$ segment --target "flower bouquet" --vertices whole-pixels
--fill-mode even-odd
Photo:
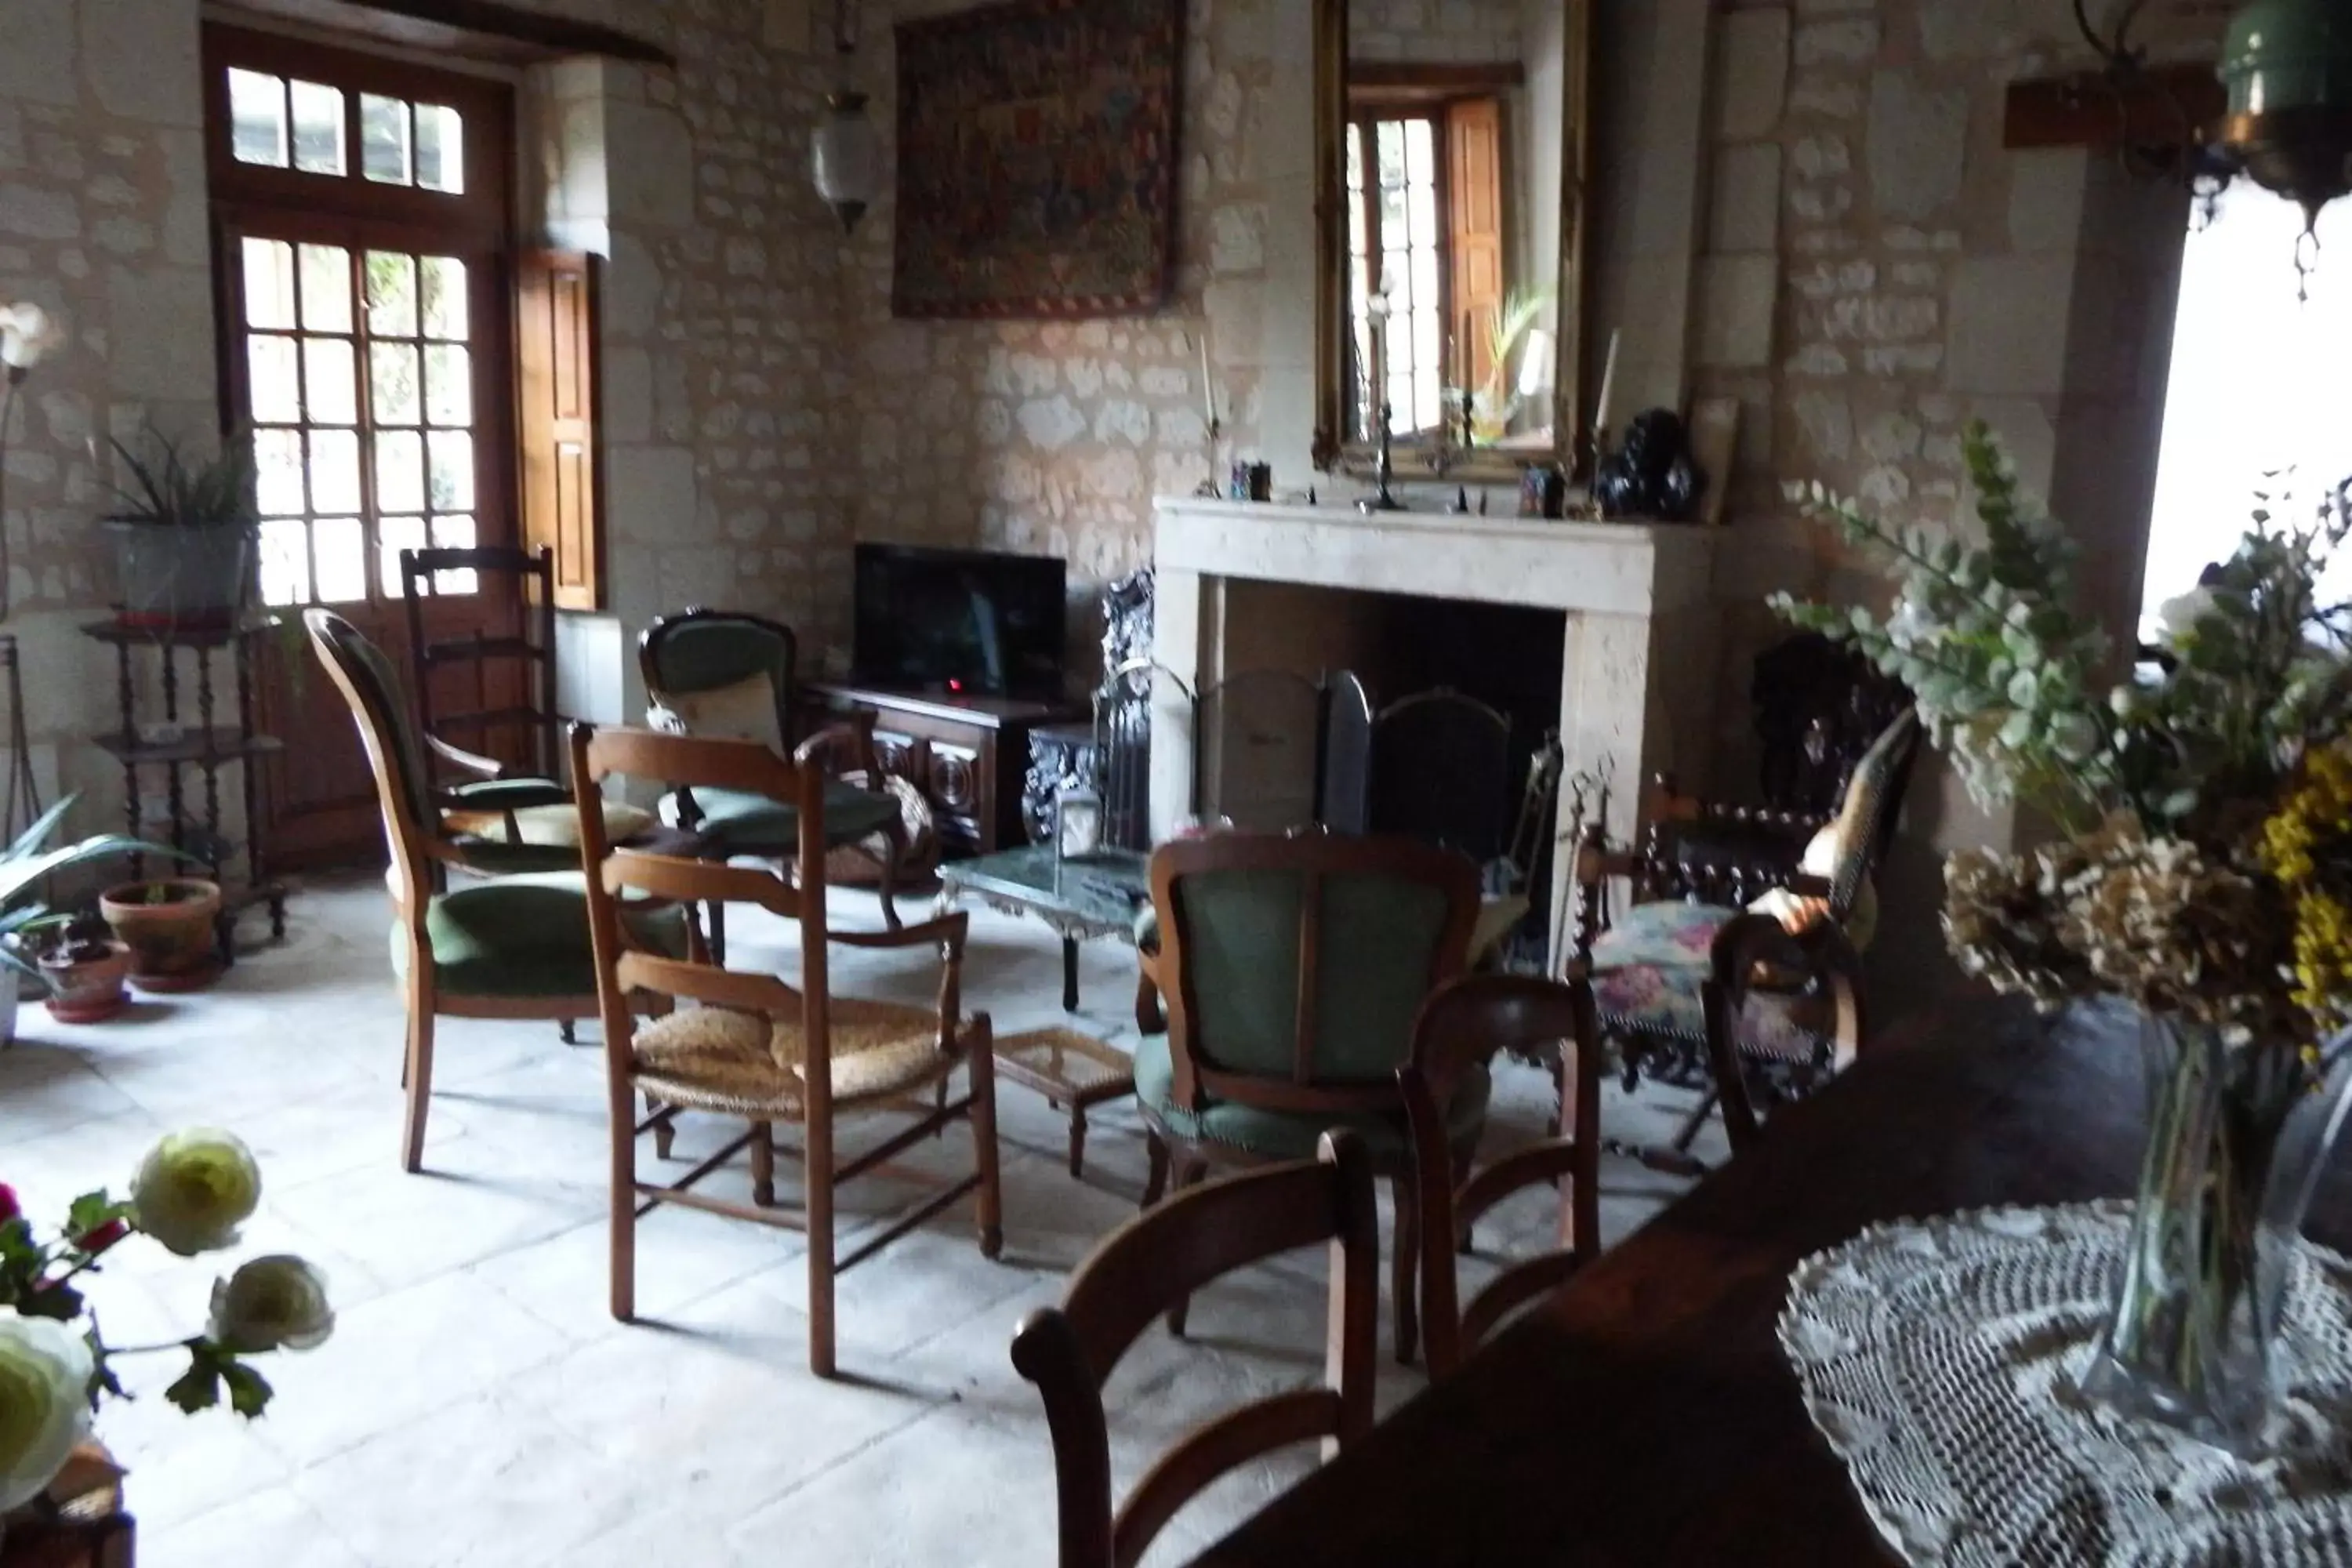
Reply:
[[[259,1203],[259,1173],[247,1146],[228,1133],[197,1129],[167,1136],[142,1161],[126,1201],[100,1190],[73,1201],[60,1232],[45,1240],[21,1212],[14,1190],[0,1184],[0,1553],[10,1524],[48,1524],[77,1498],[61,1477],[91,1436],[93,1418],[102,1396],[129,1397],[113,1364],[117,1358],[158,1352],[184,1352],[187,1368],[163,1393],[166,1400],[191,1414],[222,1402],[247,1419],[263,1414],[273,1391],[247,1358],[278,1350],[309,1350],[328,1339],[334,1321],[320,1271],[298,1257],[279,1256],[250,1259],[214,1286],[208,1323],[201,1332],[165,1344],[119,1349],[105,1342],[83,1288],[116,1247],[142,1233],[183,1258],[226,1249]]]
[[[2352,1002],[2352,608],[2321,599],[2322,570],[2352,525],[2342,487],[2300,525],[2259,510],[2233,555],[2161,612],[2160,645],[2143,661],[2124,658],[2074,601],[2074,542],[2025,497],[1996,441],[1978,424],[1964,443],[1984,531],[1981,544],[1887,525],[1815,485],[1795,498],[1896,561],[1902,580],[1891,616],[1774,599],[1786,619],[1852,644],[1913,688],[1927,729],[1980,805],[2017,802],[2056,825],[2053,841],[2021,852],[1963,851],[1948,858],[1943,926],[1950,950],[1967,973],[2048,1007],[2104,1002],[2127,1009],[2145,1045],[2150,1079],[2151,1131],[2115,1316],[2080,1385],[2094,1399],[2242,1451],[2258,1447],[2272,1398],[2272,1351],[2284,1303],[2286,1266],[2346,1093]]]

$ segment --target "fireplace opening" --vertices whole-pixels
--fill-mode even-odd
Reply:
[[[1518,946],[1540,960],[1549,923],[1553,830],[1549,786],[1529,806],[1528,775],[1556,752],[1567,623],[1559,610],[1229,579],[1223,610],[1226,680],[1273,671],[1316,682],[1322,700],[1293,703],[1287,715],[1262,704],[1226,714],[1204,704],[1194,740],[1201,765],[1195,797],[1206,816],[1222,797],[1265,799],[1263,781],[1227,780],[1220,758],[1314,757],[1312,793],[1293,791],[1319,804],[1312,819],[1335,831],[1394,833],[1454,847],[1482,865],[1490,892],[1527,894],[1532,906]]]

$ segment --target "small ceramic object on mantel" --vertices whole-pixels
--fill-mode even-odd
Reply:
[[[1594,483],[1594,498],[1604,520],[1642,519],[1685,522],[1696,517],[1706,481],[1691,459],[1687,432],[1678,414],[1660,407],[1636,416],[1620,448],[1601,458]]]
[[[1525,469],[1522,478],[1519,515],[1557,521],[1565,518],[1569,479],[1558,466],[1538,463]]]

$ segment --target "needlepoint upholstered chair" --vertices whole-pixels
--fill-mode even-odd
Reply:
[[[899,926],[893,890],[908,877],[919,849],[934,845],[928,805],[913,784],[884,774],[873,750],[872,714],[861,714],[794,743],[797,658],[795,634],[781,623],[746,613],[696,608],[655,621],[640,639],[639,660],[656,729],[698,737],[756,742],[803,766],[823,765],[838,776],[824,788],[829,850],[842,852],[835,863],[862,860],[869,869],[887,927]],[[793,804],[724,788],[677,791],[667,809],[682,824],[703,833],[719,853],[789,863],[797,858],[799,840]],[[714,910],[713,942],[723,954],[723,915]]]
[[[1661,786],[1645,805],[1646,827],[1636,850],[1612,851],[1593,826],[1578,848],[1577,950],[1571,971],[1591,983],[1601,1027],[1629,1079],[1640,1073],[1706,1090],[1708,1098],[1669,1150],[1651,1152],[1652,1163],[1695,1170],[1686,1152],[1707,1110],[1719,1101],[1735,1152],[1756,1135],[1756,1110],[1805,1095],[1853,1059],[1864,1042],[1865,1023],[1859,953],[1874,932],[1876,908],[1873,880],[1917,743],[1917,717],[1906,708],[1855,764],[1833,817],[1801,819],[1815,833],[1793,872],[1683,847],[1685,830],[1701,837],[1719,813]],[[1633,903],[1612,920],[1609,889],[1630,881]],[[1742,967],[1727,962],[1733,940],[1768,961]]]
[[[1321,1438],[1327,1458],[1372,1427],[1377,1325],[1377,1226],[1371,1163],[1360,1140],[1344,1131],[1319,1138],[1315,1158],[1226,1178],[1194,1188],[1137,1217],[1106,1238],[1076,1270],[1058,1307],[1041,1309],[1024,1321],[1011,1346],[1014,1366],[1043,1395],[1055,1457],[1060,1568],[1131,1568],[1181,1507],[1222,1475],[1284,1447]],[[1228,1271],[1318,1241],[1329,1243],[1329,1300],[1325,1386],[1288,1391],[1234,1410],[1187,1436],[1160,1459],[1115,1510],[1103,1387],[1120,1361],[1157,1315]]]
[[[635,1317],[635,1219],[641,1209],[670,1203],[806,1232],[811,1370],[827,1378],[836,1372],[835,1278],[964,1195],[975,1194],[981,1251],[993,1258],[1003,1245],[990,1019],[961,1012],[960,979],[969,918],[958,912],[892,931],[832,931],[826,919],[826,780],[759,744],[574,725],[571,743],[588,871],[588,899],[603,1006],[611,1109],[612,1314],[624,1321]],[[792,873],[616,848],[604,837],[597,806],[602,784],[616,776],[734,792],[791,805],[797,837]],[[799,927],[798,985],[775,975],[727,969],[705,952],[681,958],[639,940],[619,900],[630,893],[701,904],[755,904]],[[836,1190],[960,1121],[971,1126],[975,1169],[838,1256],[835,1215]],[[636,1168],[635,1094],[660,1106],[742,1119],[749,1129],[673,1184],[642,1182]],[[942,962],[933,1006],[837,997],[830,989],[829,944],[876,950],[931,950]],[[911,1124],[851,1158],[839,1153],[836,1122],[884,1110],[908,1113]],[[773,1132],[780,1122],[802,1128],[803,1202],[794,1207],[777,1202]],[[693,1190],[705,1176],[747,1148],[754,1192],[749,1206]],[[692,1004],[649,1022],[637,1022],[627,1001],[645,993]],[[961,1069],[968,1091],[950,1100],[946,1085]]]
[[[1327,1128],[1342,1126],[1362,1139],[1374,1168],[1395,1180],[1398,1221],[1392,1278],[1398,1359],[1415,1354],[1417,1304],[1412,1294],[1418,1216],[1410,1197],[1412,1155],[1395,1071],[1410,1058],[1413,1017],[1430,993],[1464,972],[1479,902],[1476,868],[1455,852],[1406,839],[1223,834],[1161,846],[1150,866],[1161,940],[1157,971],[1166,989],[1168,1033],[1140,1041],[1134,1058],[1138,1104],[1149,1131],[1152,1170],[1146,1204],[1157,1199],[1172,1159],[1179,1188],[1201,1180],[1210,1164],[1302,1159]],[[1454,1161],[1466,1161],[1483,1128],[1489,1087],[1484,1066],[1465,1069],[1449,1109]],[[1181,1306],[1171,1325],[1182,1331]]]
[[[402,1162],[411,1173],[420,1170],[429,1106],[436,1016],[568,1021],[594,1015],[600,1006],[584,883],[572,851],[573,870],[484,877],[473,854],[444,827],[436,809],[444,798],[429,784],[425,752],[409,715],[393,663],[344,617],[316,608],[304,612],[307,632],[330,677],[350,707],[373,774],[390,853],[389,884],[394,906],[391,957],[404,984],[407,1009],[406,1117]],[[683,953],[689,938],[684,912],[671,904],[633,904],[626,917],[635,939],[658,951]],[[451,869],[476,874],[451,881]]]
[[[1590,985],[1521,975],[1483,974],[1458,980],[1432,996],[1417,1018],[1412,1059],[1398,1075],[1415,1150],[1416,1186],[1424,1250],[1422,1269],[1422,1315],[1429,1374],[1443,1378],[1513,1312],[1557,1287],[1600,1253],[1598,1197],[1600,1039]],[[1528,1059],[1565,1059],[1557,1133],[1512,1151],[1475,1170],[1458,1173],[1448,1162],[1452,1135],[1446,1110],[1470,1070],[1486,1068],[1504,1050]],[[1465,1305],[1459,1301],[1455,1250],[1478,1217],[1517,1191],[1538,1184],[1553,1184],[1560,1197],[1558,1248],[1507,1266]]]

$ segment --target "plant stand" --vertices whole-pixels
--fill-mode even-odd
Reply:
[[[270,875],[265,842],[265,808],[257,762],[284,750],[279,739],[255,731],[251,642],[272,629],[274,622],[238,629],[152,629],[103,622],[83,626],[83,634],[115,649],[120,729],[95,741],[123,766],[128,831],[140,833],[142,768],[161,770],[167,795],[171,847],[194,856],[224,890],[216,925],[221,963],[234,963],[236,920],[247,908],[267,905],[273,941],[284,937],[286,886]],[[237,847],[221,831],[222,769],[237,764],[247,826],[241,877],[236,874]],[[160,718],[144,721],[150,733],[157,721],[177,732],[144,739],[133,657],[143,651],[156,662],[162,709]],[[226,654],[235,710],[227,716],[218,714],[214,676],[215,659]],[[183,649],[193,655],[193,723],[183,728]],[[130,858],[132,879],[145,875],[142,857]],[[187,774],[193,770],[200,799],[189,801]]]

